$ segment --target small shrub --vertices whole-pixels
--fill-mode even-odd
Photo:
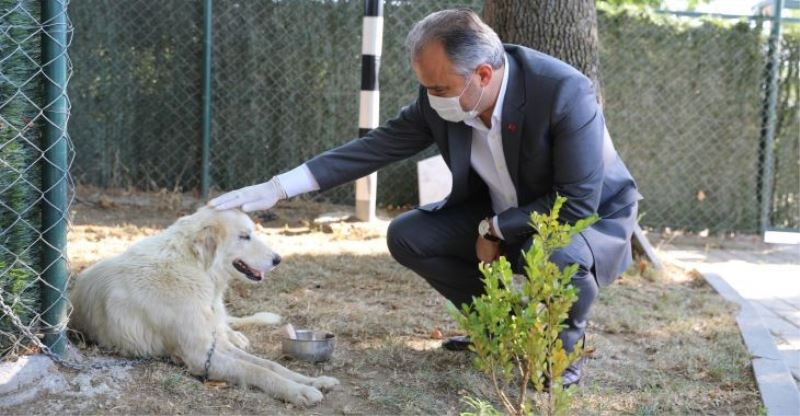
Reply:
[[[535,231],[533,244],[525,254],[525,269],[527,277],[518,289],[512,285],[513,273],[509,262],[503,257],[489,265],[480,265],[486,294],[473,299],[472,305],[463,305],[460,311],[450,302],[449,311],[459,325],[472,339],[471,349],[476,353],[475,366],[490,377],[498,399],[507,413],[514,415],[526,415],[535,412],[546,414],[563,414],[568,408],[573,389],[564,390],[561,383],[561,377],[565,369],[582,354],[582,346],[576,345],[572,353],[566,352],[558,335],[572,305],[577,299],[577,290],[570,282],[579,265],[572,265],[561,270],[549,258],[555,250],[568,246],[573,236],[589,227],[598,218],[594,216],[579,221],[574,225],[558,223],[559,211],[566,199],[558,196],[551,212],[547,214],[532,213],[531,224]],[[466,397],[464,402],[476,412],[467,414],[493,415],[487,402]],[[536,392],[547,392],[534,402],[527,391],[530,384]],[[544,388],[549,380],[549,389]]]

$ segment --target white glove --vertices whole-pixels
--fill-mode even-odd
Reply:
[[[286,199],[287,195],[277,178],[273,177],[270,181],[261,184],[245,187],[222,195],[209,201],[208,205],[218,210],[223,210],[240,207],[243,211],[248,212],[268,209],[274,206],[279,200]]]

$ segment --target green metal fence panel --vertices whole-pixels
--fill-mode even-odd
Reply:
[[[701,20],[625,12],[600,13],[601,65],[605,104],[604,110],[610,133],[645,197],[641,202],[642,224],[662,228],[701,230],[707,228],[714,230],[758,231],[759,219],[757,179],[759,175],[759,146],[762,100],[762,74],[765,63],[762,30],[748,21]]]
[[[658,16],[646,12],[603,10],[598,13],[605,112],[614,141],[637,179],[644,195],[641,224],[658,228],[747,232],[759,231],[762,147],[760,143],[763,104],[767,93],[764,82],[767,49],[766,22],[752,19]],[[213,80],[208,182],[213,191],[227,190],[268,179],[327,149],[350,140],[357,125],[362,1],[355,0],[245,0],[213,2]],[[77,72],[73,82],[75,114],[71,122],[78,157],[74,173],[80,183],[150,189],[198,190],[202,181],[203,2],[81,0],[70,7],[77,29],[73,54]],[[798,199],[798,131],[796,71],[799,54],[788,45],[798,25],[790,22],[784,25],[775,137],[770,223],[783,228],[799,228],[800,206]],[[446,7],[465,6],[480,10],[483,0],[400,0],[386,2],[383,53],[381,60],[381,121],[391,118],[416,95],[416,83],[402,44],[409,27],[426,14]],[[377,202],[382,205],[415,204],[417,197],[415,160],[435,153],[431,148],[413,160],[397,163],[380,171]],[[348,203],[353,201],[352,185],[310,197]]]
[[[153,1],[81,0],[70,4],[70,16],[76,28],[71,53],[76,72],[71,82],[71,98],[75,111],[70,121],[72,137],[77,149],[74,175],[76,182],[107,187],[137,187],[141,189],[196,189],[200,184],[202,109],[202,37],[203,17],[202,2],[169,0]]]
[[[217,189],[230,189],[266,180],[273,175],[292,168],[321,152],[355,138],[354,132],[358,127],[358,99],[360,87],[362,0],[333,1],[296,0],[267,2],[255,1],[215,2],[214,19],[214,90],[213,139],[210,167],[212,182]],[[417,84],[404,51],[405,36],[414,23],[429,13],[443,8],[470,6],[480,9],[481,1],[428,0],[386,2],[384,10],[384,52],[380,62],[381,121],[388,120],[415,97]],[[416,182],[407,180],[415,174],[415,158],[384,169],[379,180],[379,200],[384,204],[412,203],[416,198]],[[353,200],[353,186],[344,186],[313,198],[349,203]]]
[[[774,148],[773,182],[769,221],[769,228],[776,229],[800,230],[800,24],[785,24],[782,42],[778,86]]]
[[[65,287],[68,275],[66,264],[66,224],[70,202],[68,173],[73,154],[66,128],[70,107],[66,94],[67,83],[71,70],[67,49],[70,40],[71,26],[66,12],[67,0],[0,0],[0,133],[0,358],[31,350],[60,354],[65,343],[66,305]]]
[[[214,18],[214,60],[215,74],[213,129],[214,146],[211,150],[211,176],[215,189],[229,189],[267,180],[273,175],[296,166],[317,153],[351,139],[357,125],[360,61],[361,1],[328,1],[301,0],[266,2],[255,1],[215,2]],[[330,193],[330,197],[341,201],[352,200],[353,190],[343,187]],[[245,26],[249,30],[236,30]]]
[[[110,187],[136,187],[145,189],[196,190],[202,186],[204,158],[209,164],[207,184],[218,191],[258,182],[291,168],[322,151],[350,140],[357,125],[362,1],[356,0],[292,0],[215,2],[204,21],[204,6],[213,2],[84,0],[69,4],[70,16],[66,15],[67,0],[0,0],[0,313],[0,357],[37,349],[58,355],[64,344],[66,265],[65,234],[70,197],[70,170],[81,183]],[[800,24],[786,21],[777,71],[773,150],[760,143],[765,101],[772,90],[765,81],[767,39],[764,20],[658,16],[646,13],[600,10],[599,23],[605,113],[612,136],[644,193],[642,224],[660,228],[748,232],[759,231],[759,194],[767,180],[772,188],[767,218],[771,228],[800,229]],[[402,43],[409,28],[429,12],[461,5],[481,10],[482,0],[398,0],[386,3],[381,78],[381,120],[387,120],[416,96],[416,83]],[[386,206],[416,203],[415,160],[436,153],[430,148],[415,159],[386,167],[380,174],[379,203]],[[351,185],[311,197],[349,203],[354,195]],[[213,74],[203,64],[206,27],[212,28]],[[209,125],[204,123],[203,74],[209,75],[206,103],[214,102]],[[772,167],[765,176],[762,161],[772,157]],[[208,128],[208,147],[203,146],[204,127]],[[77,27],[73,45],[71,17]],[[72,80],[71,57],[77,66]],[[65,95],[69,79],[71,96]]]
[[[760,209],[760,228],[762,232],[769,229],[769,221],[773,192],[774,155],[777,114],[777,103],[780,72],[780,53],[782,33],[782,23],[781,19],[784,4],[783,0],[774,0],[774,15],[770,21],[770,33],[768,44],[767,60],[764,84],[765,88],[760,147],[759,193]]]

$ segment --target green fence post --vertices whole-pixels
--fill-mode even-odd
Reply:
[[[212,47],[213,49],[212,22],[213,13],[212,6],[212,0],[204,0],[204,31],[203,54],[202,105],[203,105],[202,122],[202,164],[201,191],[203,199],[207,198],[209,189],[209,160],[211,133],[211,120],[212,112],[211,108],[212,68]]]
[[[768,60],[769,70],[767,74],[767,91],[763,133],[763,162],[761,171],[760,218],[760,230],[762,234],[771,226],[769,217],[772,200],[774,152],[774,141],[777,120],[776,113],[778,94],[778,86],[780,62],[781,31],[783,0],[774,0],[773,21],[769,39]]]
[[[42,170],[42,183],[44,194],[42,205],[42,228],[44,245],[42,255],[41,273],[44,281],[42,296],[42,318],[45,335],[45,343],[53,353],[59,355],[63,353],[65,345],[64,327],[65,323],[65,291],[68,272],[66,262],[66,222],[68,210],[67,185],[67,127],[68,103],[66,94],[67,76],[67,44],[68,24],[66,12],[66,0],[43,0],[42,5],[42,24],[44,28],[42,39],[42,64],[45,77],[44,100],[44,132],[43,136],[44,158]]]

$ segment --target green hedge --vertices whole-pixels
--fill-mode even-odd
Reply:
[[[39,150],[40,138],[38,125],[32,121],[38,116],[38,107],[32,103],[40,102],[40,85],[34,76],[39,68],[37,64],[40,52],[40,36],[34,34],[37,28],[30,16],[38,20],[40,5],[36,0],[0,0],[0,27],[4,28],[0,37],[0,115],[0,219],[0,296],[5,304],[10,306],[24,325],[34,325],[33,317],[39,309],[40,287],[37,278],[39,251],[37,243],[39,235],[40,210],[38,205],[40,173],[36,160],[42,154]],[[19,334],[9,318],[0,311],[0,358],[12,351],[14,347],[25,347],[25,342],[17,344]]]

